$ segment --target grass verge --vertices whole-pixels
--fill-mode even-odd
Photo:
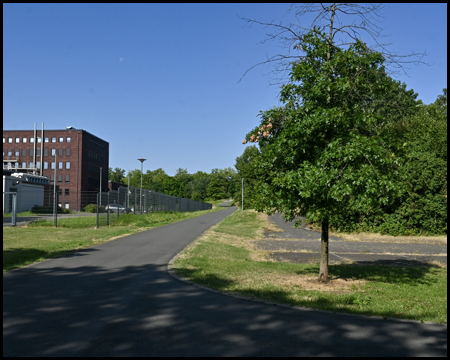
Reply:
[[[194,212],[156,212],[148,214],[138,215],[129,214],[121,215],[119,219],[112,216],[110,226],[96,228],[96,216],[86,217],[64,218],[58,220],[58,228],[54,227],[53,221],[40,220],[23,227],[3,227],[3,268],[4,272],[76,250],[96,245],[135,233],[217,211],[223,209],[216,206],[212,209]]]
[[[321,284],[316,281],[319,270],[319,264],[298,264],[277,262],[270,260],[268,251],[256,249],[253,244],[254,240],[262,238],[264,228],[268,225],[266,216],[250,211],[239,212],[233,214],[212,228],[199,239],[188,247],[175,261],[173,268],[178,275],[204,286],[229,293],[267,301],[324,310],[349,313],[447,323],[447,269],[438,267],[408,267],[353,265],[330,265],[329,270],[332,281],[328,284]]]

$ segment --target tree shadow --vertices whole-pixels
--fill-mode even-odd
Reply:
[[[3,271],[9,271],[30,264],[40,261],[44,259],[56,258],[62,256],[68,256],[70,257],[87,255],[86,254],[93,251],[98,251],[94,248],[87,248],[83,249],[50,251],[44,251],[39,249],[29,248],[11,248],[13,249],[3,250]]]
[[[329,275],[333,277],[344,279],[348,279],[374,281],[386,283],[408,284],[413,286],[424,285],[433,285],[436,281],[429,278],[427,274],[435,274],[438,266],[430,264],[426,267],[422,262],[416,261],[417,266],[386,265],[385,261],[371,261],[357,264],[349,264],[329,265]],[[296,274],[303,275],[315,273],[319,274],[319,264],[315,264],[307,265],[295,271]]]
[[[446,327],[432,324],[425,326],[421,324],[348,317],[313,311],[301,311],[247,301],[203,290],[172,278],[167,272],[166,265],[149,263],[135,266],[118,266],[117,260],[100,266],[90,265],[80,266],[80,260],[70,255],[6,273],[3,279],[3,356],[253,356],[395,356],[446,355]],[[219,288],[233,288],[233,281],[211,274],[203,275],[205,286],[212,284]],[[288,300],[283,292],[263,290],[263,296]],[[414,347],[413,338],[426,338],[427,342]],[[247,290],[246,295],[258,296],[257,292]],[[91,263],[93,259],[86,259],[85,263]]]

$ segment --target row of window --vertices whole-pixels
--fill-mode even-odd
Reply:
[[[29,161],[28,165],[30,166],[27,166],[27,162],[22,162],[21,167],[19,166],[19,162],[15,162],[15,163],[8,162],[6,168],[10,169],[14,168],[17,169],[21,168],[24,169],[28,169],[26,168],[33,169],[34,167],[34,163]],[[58,169],[62,170],[63,168],[64,170],[64,162],[60,161],[62,162],[58,162]],[[69,170],[71,167],[71,162],[65,162],[65,169]],[[49,162],[43,162],[44,166],[43,169],[48,169],[49,163]],[[55,169],[56,163],[52,162],[50,163],[51,169]],[[36,168],[39,169],[41,168],[41,162],[36,162]],[[4,169],[5,167],[5,162],[4,164]]]
[[[26,143],[29,141],[30,143],[34,143],[34,137],[14,137],[16,138],[9,137],[8,139],[8,143],[13,143],[14,138],[15,139],[15,143],[20,143],[22,138],[22,143]],[[64,137],[54,137],[48,138],[50,137],[44,137],[44,141],[45,143],[49,143],[51,138],[51,143],[56,143],[58,138],[60,143],[64,143]],[[66,142],[69,143],[71,142],[71,137],[66,137]],[[41,143],[41,137],[37,137],[37,143]],[[3,137],[3,138],[3,143],[5,143],[7,138]]]
[[[65,188],[64,191],[64,196],[70,196],[70,190],[69,188]],[[62,188],[59,188],[58,193],[57,191],[58,196],[62,196]]]
[[[57,175],[57,181],[58,183],[62,183],[64,177],[65,183],[70,183],[70,175],[66,174],[67,175]],[[53,173],[50,177],[50,182],[54,182],[55,176],[54,178],[54,174]]]
[[[23,156],[27,156],[27,149],[23,148],[24,149],[14,149],[14,156],[20,156],[20,152]],[[58,149],[51,149],[51,156],[53,156],[56,154],[56,150],[58,150],[58,156],[63,156],[64,154],[64,149],[60,148]],[[71,149],[70,148],[66,148],[65,155],[70,157],[71,153]],[[11,149],[7,149],[7,153],[6,151],[7,156],[13,156],[13,150]],[[29,153],[29,157],[34,155],[34,150],[35,149],[32,148],[28,149]],[[44,152],[44,156],[48,156],[49,154],[49,149],[45,147]],[[41,149],[36,149],[36,155],[39,156],[41,155]],[[5,149],[3,149],[3,156],[5,156]]]

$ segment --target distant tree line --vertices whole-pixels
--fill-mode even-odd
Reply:
[[[174,176],[170,176],[161,168],[154,170],[147,170],[142,177],[142,188],[151,190],[165,194],[199,201],[204,201],[231,198],[236,190],[235,187],[239,183],[236,179],[237,175],[237,171],[231,168],[219,169],[218,168],[212,169],[210,173],[199,171],[191,175],[187,169],[179,168]],[[137,169],[127,172],[123,169],[116,167],[115,169],[109,168],[109,180],[127,185],[137,187],[141,187],[141,171]]]

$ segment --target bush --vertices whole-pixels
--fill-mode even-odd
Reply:
[[[97,211],[97,205],[95,204],[90,204],[84,207],[84,211],[90,213],[96,213]],[[99,212],[101,213],[104,213],[105,211],[105,206],[101,205],[99,208]]]
[[[31,210],[32,213],[41,214],[53,214],[53,206],[41,206],[35,205]],[[57,209],[57,213],[60,214],[68,214],[72,212],[68,209],[63,208],[58,206]]]

